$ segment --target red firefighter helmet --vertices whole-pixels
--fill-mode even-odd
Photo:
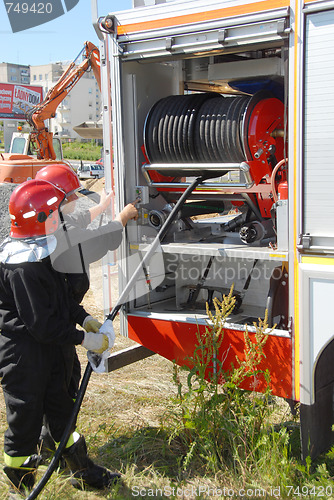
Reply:
[[[63,164],[53,164],[44,167],[36,173],[35,179],[42,180],[49,182],[55,186],[59,188],[65,192],[67,198],[72,194],[82,187],[79,180],[78,176],[75,172],[70,166]]]
[[[50,183],[42,180],[33,179],[24,182],[17,187],[12,193],[9,202],[9,211],[11,222],[10,236],[18,239],[48,235],[54,233],[58,226],[59,221],[58,216],[58,210],[61,203],[65,198],[65,193]]]

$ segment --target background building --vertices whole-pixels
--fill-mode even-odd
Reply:
[[[6,63],[2,62],[0,65],[0,81],[3,82],[22,84],[30,84],[30,66],[11,63]]]

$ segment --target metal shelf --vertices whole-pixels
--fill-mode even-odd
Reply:
[[[288,251],[275,250],[268,247],[259,247],[242,245],[238,245],[234,242],[228,243],[191,243],[187,242],[183,243],[177,242],[179,243],[171,243],[161,244],[162,251],[167,254],[184,254],[210,256],[221,256],[229,258],[242,259],[247,259],[251,260],[255,259],[271,261],[288,261]],[[130,248],[133,250],[140,250],[141,252],[145,252],[149,245],[141,243],[139,244],[131,244]]]

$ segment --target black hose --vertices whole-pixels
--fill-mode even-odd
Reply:
[[[164,238],[171,224],[176,218],[183,205],[192,192],[206,177],[198,177],[188,187],[177,202],[149,248],[141,263],[138,266],[110,314],[106,318],[113,321],[123,303],[125,303],[129,294],[142,270],[142,267],[146,265],[159,244]],[[92,371],[90,363],[88,362],[80,385],[72,412],[59,445],[45,473],[39,482],[26,499],[31,500],[35,499],[45,486],[56,468],[60,458],[65,448],[71,433],[82,403],[88,384]]]
[[[180,217],[185,218],[205,214],[220,213],[224,212],[225,207],[225,203],[222,201],[207,201],[203,202],[193,202],[185,204],[181,210]]]
[[[70,435],[73,430],[73,426],[79,413],[80,409],[86,390],[92,371],[90,363],[87,364],[75,402],[71,415],[64,432],[62,438],[56,451],[48,467],[43,476],[39,482],[26,499],[27,500],[31,500],[36,498],[46,485],[52,474],[56,468],[68,441]]]

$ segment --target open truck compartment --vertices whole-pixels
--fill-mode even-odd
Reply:
[[[207,23],[179,27],[180,32],[172,37],[170,50],[160,50],[163,34],[156,29],[141,35],[118,35],[122,62],[120,70],[121,113],[114,113],[117,128],[122,139],[123,171],[117,167],[116,173],[121,183],[123,174],[126,179],[125,193],[128,200],[140,194],[142,201],[139,205],[140,221],[129,232],[129,246],[135,267],[137,251],[142,254],[166,219],[173,205],[193,177],[203,176],[207,179],[195,190],[170,229],[159,250],[138,283],[127,309],[130,315],[171,314],[174,320],[185,314],[193,322],[205,317],[206,303],[212,304],[212,299],[227,294],[233,284],[237,303],[229,322],[239,325],[251,324],[269,308],[269,323],[287,331],[288,317],[288,268],[287,264],[288,236],[287,153],[287,81],[286,66],[287,36],[285,12],[276,13],[277,20],[241,23],[230,29],[214,27]],[[133,269],[130,258],[125,273],[130,275]],[[171,2],[169,8],[180,7],[180,2]],[[279,161],[282,166],[273,172]]]
[[[243,353],[246,325],[253,339],[253,323],[267,311],[270,330],[265,350],[266,357],[262,369],[269,369],[273,393],[302,403],[304,415],[302,426],[303,452],[316,454],[333,440],[331,428],[333,422],[332,401],[333,378],[325,361],[331,356],[333,336],[328,299],[334,296],[334,231],[332,227],[334,174],[329,160],[334,152],[330,131],[334,123],[334,106],[331,89],[334,83],[333,34],[334,11],[332,2],[320,0],[303,2],[273,1],[249,2],[208,0],[174,1],[105,15],[99,22],[101,39],[104,110],[104,142],[107,185],[114,185],[119,208],[139,196],[139,220],[129,224],[120,251],[120,291],[124,288],[177,202],[194,178],[201,177],[201,183],[192,193],[143,272],[121,314],[121,332],[149,349],[182,364],[193,351],[197,333],[205,330],[207,318],[206,306],[211,307],[215,296],[219,299],[233,287],[237,306],[227,319],[222,355],[227,353],[226,366]],[[105,274],[105,311],[112,309],[109,260]],[[324,431],[319,431],[316,421],[321,413],[327,414]],[[263,382],[253,379],[253,388],[263,390]],[[321,215],[314,208],[324,206]]]

